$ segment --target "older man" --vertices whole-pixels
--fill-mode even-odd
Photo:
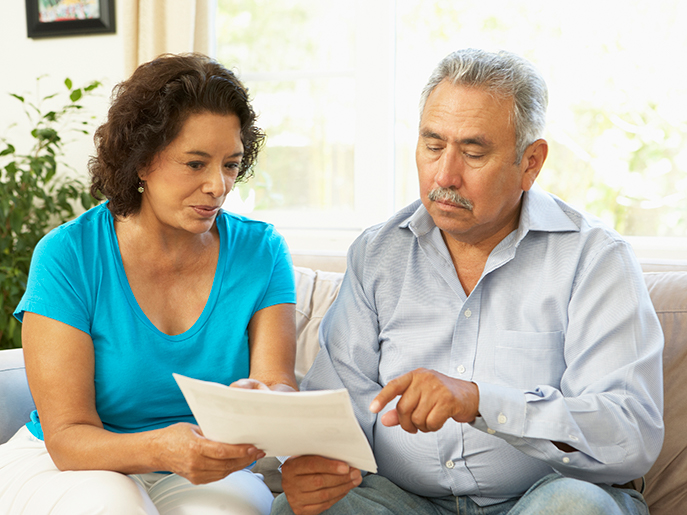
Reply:
[[[639,492],[618,486],[644,474],[656,458],[662,445],[662,334],[631,247],[612,230],[540,189],[535,182],[548,153],[544,132],[547,91],[544,81],[529,62],[512,54],[465,50],[452,53],[439,64],[424,91],[416,157],[422,198],[396,214],[386,223],[367,229],[349,250],[347,271],[339,296],[321,324],[321,351],[303,383],[304,389],[348,388],[360,423],[374,451],[379,471],[365,476],[344,463],[315,456],[292,457],[283,464],[284,494],[274,503],[274,513],[339,513],[640,514],[649,513]]]

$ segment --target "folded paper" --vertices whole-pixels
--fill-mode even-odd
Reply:
[[[347,462],[350,466],[370,472],[377,472],[376,462],[368,442],[356,419],[347,389],[291,393],[237,388],[173,374],[204,436],[215,441],[234,444],[252,444],[271,456],[318,455]]]

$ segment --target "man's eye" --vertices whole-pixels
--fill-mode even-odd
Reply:
[[[430,152],[439,152],[441,149],[441,147],[431,146],[427,145],[426,149],[427,148]]]
[[[464,154],[467,158],[472,159],[479,159],[483,157],[483,155],[473,154],[466,153]]]

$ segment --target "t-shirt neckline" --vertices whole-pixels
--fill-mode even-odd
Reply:
[[[225,269],[226,253],[223,243],[224,239],[222,232],[223,211],[219,212],[215,220],[218,229],[219,241],[219,254],[211,291],[203,310],[198,318],[190,328],[184,332],[176,335],[168,335],[155,326],[141,308],[130,286],[124,267],[118,240],[114,226],[114,219],[109,209],[105,208],[109,216],[108,229],[113,255],[116,265],[118,278],[123,291],[131,308],[140,320],[152,331],[158,336],[171,341],[182,341],[195,335],[206,323],[216,304],[221,286],[223,275],[220,271]]]

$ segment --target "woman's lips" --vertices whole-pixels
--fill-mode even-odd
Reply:
[[[215,215],[219,209],[219,206],[196,205],[192,207],[198,214],[204,217],[211,217]]]

